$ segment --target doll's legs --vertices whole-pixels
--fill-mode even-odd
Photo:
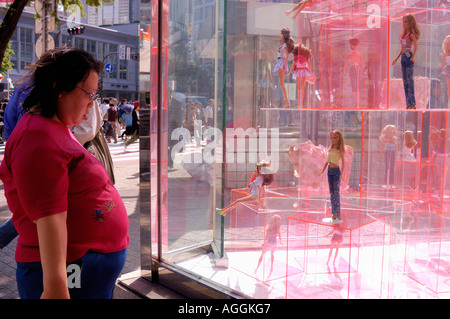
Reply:
[[[410,59],[413,53],[409,52],[401,54],[401,58],[402,76],[403,82],[405,95],[407,108],[415,108],[416,103],[415,99],[414,82],[414,63]]]
[[[334,264],[338,255],[339,248],[340,246],[340,242],[334,242],[332,241],[330,245],[330,249],[328,257],[327,264],[328,264],[332,255],[333,250],[334,246],[336,248],[335,255],[333,262],[333,264]]]
[[[332,214],[334,219],[336,218],[340,218],[340,177],[341,173],[339,168],[333,168],[329,167],[328,170],[328,179],[330,194],[330,198],[332,209]]]
[[[266,252],[266,248],[263,248],[262,252],[261,253],[260,257],[258,261],[257,268],[256,266],[255,272],[257,271],[261,263]]]
[[[263,248],[262,252],[258,261],[258,264],[255,270],[256,273],[262,261],[264,256],[267,251],[267,249],[265,248]],[[274,256],[274,250],[271,250],[271,267],[270,272],[274,271],[273,270]]]
[[[284,85],[285,72],[286,72],[284,68],[280,68],[278,71],[278,75],[280,87],[284,98],[285,100],[285,107],[288,108],[290,107],[289,102],[287,95],[286,89]]]
[[[386,185],[393,185],[394,183],[394,176],[395,156],[395,150],[386,150],[385,153],[385,167],[386,165],[385,179]]]
[[[355,106],[355,107],[359,107],[360,87],[360,70],[359,65],[351,65],[349,75],[350,73],[350,79],[352,90]]]
[[[298,98],[299,100],[298,107],[301,108],[303,107],[304,97],[304,90],[306,82],[306,77],[302,77],[304,76],[297,78]]]
[[[243,197],[236,200],[224,208],[222,209],[216,209],[219,213],[225,216],[229,210],[233,209],[234,208],[241,203],[245,202],[252,201],[255,199],[252,195],[248,195],[250,196]]]
[[[293,12],[296,11],[295,15],[293,17],[294,20],[298,14],[303,10],[307,3],[311,1],[312,0],[304,0],[302,1],[301,1],[291,10],[284,12],[288,15]]]

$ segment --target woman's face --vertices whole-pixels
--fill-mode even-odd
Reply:
[[[57,117],[63,124],[71,126],[80,124],[86,119],[90,109],[93,105],[94,100],[93,95],[97,92],[98,86],[98,75],[95,71],[91,70],[86,80],[79,82],[73,90],[69,92],[61,92],[58,99],[57,109],[58,109]]]

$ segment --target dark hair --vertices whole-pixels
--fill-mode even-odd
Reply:
[[[281,31],[282,37],[283,35],[284,43],[287,43],[288,53],[292,53],[294,50],[295,43],[294,39],[290,36],[290,32],[289,28],[285,27],[283,27]]]
[[[69,92],[75,89],[76,85],[80,82],[86,80],[92,70],[100,74],[101,63],[95,60],[92,55],[85,51],[80,49],[67,47],[63,47],[58,49],[47,51],[41,57],[34,65],[30,67],[32,84],[29,88],[31,88],[31,92],[22,105],[25,111],[29,111],[35,107],[43,117],[52,118],[57,112],[57,105],[58,97],[61,92]]]
[[[294,52],[297,51],[297,55],[301,55],[308,59],[311,57],[311,50],[307,47],[304,45],[300,43],[301,44],[296,45],[296,50],[294,50]]]

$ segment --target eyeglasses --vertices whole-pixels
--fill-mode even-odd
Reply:
[[[94,100],[99,98],[100,96],[100,94],[98,93],[90,93],[85,90],[82,88],[78,86],[76,87],[78,88],[84,92],[88,95],[90,100]]]

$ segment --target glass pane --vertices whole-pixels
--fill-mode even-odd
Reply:
[[[304,9],[296,15],[289,12],[298,1],[212,0],[152,0],[152,9],[161,9],[160,17],[152,11],[151,65],[160,68],[151,72],[150,128],[152,216],[156,243],[161,240],[162,259],[217,283],[252,297],[280,298],[301,296],[314,285],[320,298],[327,279],[326,259],[330,245],[325,232],[334,227],[324,223],[322,217],[331,215],[332,207],[327,174],[319,174],[327,160],[333,130],[340,130],[345,138],[345,167],[342,171],[341,189],[341,208],[350,226],[343,240],[349,239],[340,257],[341,267],[336,267],[350,285],[336,292],[340,297],[362,296],[380,298],[397,283],[379,281],[395,277],[383,271],[398,269],[397,264],[386,267],[383,255],[384,245],[404,236],[396,236],[390,232],[402,231],[428,207],[440,213],[448,213],[448,189],[444,142],[447,138],[448,83],[440,73],[443,63],[442,43],[449,31],[448,9],[442,1],[376,0],[352,1],[308,1]],[[399,60],[393,63],[402,47],[403,16],[412,13],[421,29],[413,75],[408,78],[414,85],[417,111],[406,111],[407,101],[403,76],[405,70]],[[249,200],[249,185],[257,164],[263,161],[269,162],[274,181],[264,186],[265,200]],[[272,221],[278,218],[282,242],[291,246],[278,245],[272,256],[262,246]],[[224,217],[215,211],[243,198],[247,201],[231,208]],[[386,141],[381,137],[387,128],[395,127],[395,142]],[[290,37],[295,45],[285,56],[284,40]],[[350,282],[357,278],[373,278],[369,283]],[[377,272],[377,277],[363,271],[368,269]],[[212,106],[212,118],[208,118],[210,102]],[[370,267],[358,266],[370,260]],[[302,264],[315,271],[309,274]]]
[[[162,112],[160,133],[161,139],[161,160],[162,166],[161,199],[161,234],[163,257],[176,262],[177,253],[203,246],[210,246],[214,239],[216,188],[215,190],[216,174],[220,169],[211,158],[211,148],[214,143],[214,136],[219,137],[214,128],[214,122],[217,118],[218,106],[221,102],[220,74],[215,73],[219,62],[218,53],[222,50],[217,50],[218,35],[216,21],[216,1],[191,1],[173,0],[168,3],[167,10],[163,10],[162,18],[164,27],[160,35],[163,43],[160,60],[161,75],[160,80],[163,84],[159,93]]]

